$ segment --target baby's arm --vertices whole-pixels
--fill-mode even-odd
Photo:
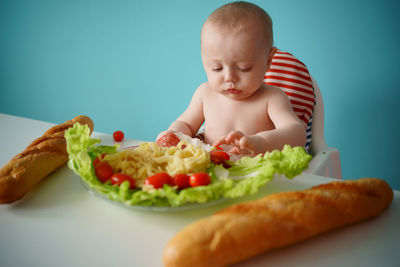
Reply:
[[[188,106],[186,110],[173,122],[172,122],[167,131],[163,131],[158,135],[157,140],[162,136],[169,132],[181,132],[192,137],[194,137],[202,124],[204,120],[203,109],[203,98],[204,90],[206,90],[206,84],[202,84],[195,92],[192,97],[191,101]]]
[[[264,138],[268,144],[267,146],[268,150],[278,149],[282,149],[285,144],[291,145],[292,147],[297,146],[304,146],[306,142],[306,132],[304,124],[300,120],[294,112],[290,103],[289,99],[284,92],[279,89],[275,88],[276,89],[271,100],[268,105],[268,114],[275,126],[275,129],[270,131],[261,132],[256,135]]]
[[[246,135],[242,132],[236,130],[231,132],[226,136],[218,140],[214,145],[229,144],[235,146],[230,152],[237,153],[249,153],[249,152],[257,154],[276,149],[282,149],[285,144],[288,144],[292,146],[304,146],[306,142],[306,133],[304,125],[297,117],[292,108],[288,98],[283,91],[277,88],[271,88],[268,103],[268,114],[275,126],[275,129],[261,132],[254,135]]]

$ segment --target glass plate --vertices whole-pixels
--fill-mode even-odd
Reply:
[[[209,201],[205,203],[193,203],[175,207],[167,206],[154,206],[132,205],[128,205],[121,202],[109,199],[106,195],[99,192],[89,186],[85,181],[81,179],[81,181],[85,188],[92,194],[96,196],[107,200],[120,205],[137,210],[149,211],[164,212],[185,211],[204,208],[216,205],[228,200],[224,198],[217,199],[219,200]],[[134,150],[140,145],[128,145],[122,146],[118,149],[119,151],[126,150]]]

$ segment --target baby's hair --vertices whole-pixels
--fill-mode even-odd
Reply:
[[[272,48],[273,42],[273,33],[272,20],[266,11],[258,6],[248,2],[240,1],[229,3],[224,5],[215,10],[207,19],[205,23],[209,23],[214,24],[221,25],[225,27],[229,30],[239,28],[243,22],[243,20],[249,17],[253,17],[259,20],[264,30],[264,35],[268,41],[268,46]]]

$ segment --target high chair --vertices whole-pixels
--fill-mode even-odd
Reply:
[[[304,172],[308,173],[324,176],[335,178],[342,179],[342,174],[340,161],[340,157],[338,149],[333,147],[328,147],[325,141],[324,134],[324,108],[322,96],[319,87],[313,77],[311,77],[314,89],[315,97],[315,104],[313,113],[311,131],[312,129],[312,138],[310,146],[310,154],[314,157],[309,164],[308,169]]]
[[[327,147],[324,136],[324,106],[320,90],[316,82],[310,74],[306,66],[290,53],[281,50],[277,50],[272,58],[270,67],[264,77],[264,83],[281,88],[287,95],[292,105],[294,111],[301,121],[305,123],[307,136],[307,141],[305,147],[313,157],[308,168],[305,172],[335,178],[342,178],[339,151],[335,148]]]

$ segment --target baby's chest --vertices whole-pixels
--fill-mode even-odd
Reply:
[[[266,104],[258,103],[210,103],[205,105],[204,106],[204,111],[206,126],[209,127],[229,130],[241,130],[250,133],[270,129],[273,125],[268,115]]]

